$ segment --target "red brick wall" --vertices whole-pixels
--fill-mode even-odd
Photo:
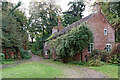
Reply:
[[[113,45],[115,42],[115,35],[114,31],[112,27],[105,17],[101,11],[97,11],[99,12],[95,13],[95,15],[90,18],[87,22],[88,25],[93,34],[94,40],[93,44],[94,42],[94,49],[103,50],[105,49],[103,48],[105,48],[107,43],[109,43]],[[82,56],[84,62],[86,58],[85,57],[87,54],[88,58],[91,54],[92,53],[88,53],[88,49],[87,48],[83,51]],[[80,53],[74,56],[74,60],[81,60],[81,54]],[[107,35],[104,35],[104,29],[107,29],[107,33],[108,31]],[[46,49],[50,49],[50,45],[46,46],[48,47],[44,47],[44,51]],[[55,54],[56,53],[53,53],[53,59]],[[60,23],[59,25],[61,25]]]
[[[113,45],[114,45],[115,41],[115,34],[113,29],[109,22],[107,21],[102,12],[97,12],[96,14],[89,19],[87,23],[89,27],[93,34],[94,40],[94,49],[103,50],[105,49],[103,48],[105,48],[107,43],[109,43]],[[85,61],[85,55],[88,55],[89,57],[90,53],[88,53],[87,49],[87,47],[85,51],[83,51],[83,58]],[[104,29],[107,29],[107,33],[108,31],[107,35],[104,35]]]

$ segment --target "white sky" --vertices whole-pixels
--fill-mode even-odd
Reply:
[[[20,1],[22,2],[22,6],[21,4],[20,9],[22,9],[24,11],[25,10],[26,15],[29,17],[28,13],[29,14],[28,8],[29,10],[29,5],[30,1],[36,1],[34,0],[6,0],[16,4]],[[58,4],[61,6],[62,10],[63,11],[69,10],[67,9],[70,7],[67,6],[70,1],[76,1],[74,0],[57,0]],[[83,13],[84,17],[90,14],[91,12],[91,11],[88,7],[88,5],[86,5],[85,11]],[[87,3],[89,4],[93,4],[94,2],[95,1],[97,0],[87,0],[91,3]],[[3,1],[4,1],[5,0],[3,0]]]

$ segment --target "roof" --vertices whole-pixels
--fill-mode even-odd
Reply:
[[[81,19],[77,21],[70,25],[69,25],[61,30],[62,31],[58,32],[55,34],[50,38],[45,41],[45,42],[49,40],[57,38],[57,37],[62,35],[66,33],[72,29],[74,26],[75,28],[79,27],[80,24],[89,20],[95,13],[93,13],[89,15],[88,16]]]

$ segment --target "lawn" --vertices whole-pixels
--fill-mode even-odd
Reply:
[[[4,60],[2,64],[0,61],[0,65],[5,64],[9,64],[16,63],[18,61],[13,59],[7,59],[9,60]]]
[[[30,63],[26,63],[13,67],[2,69],[2,77],[5,78],[52,78],[62,76],[62,70],[58,68],[53,67],[49,65],[39,63],[35,62],[28,62]]]
[[[105,74],[113,78],[118,78],[118,65],[106,65],[108,64],[98,67],[89,67],[92,69],[96,70]]]
[[[3,64],[11,64],[17,62],[15,61],[4,61]],[[1,64],[1,63],[0,62],[0,64]]]

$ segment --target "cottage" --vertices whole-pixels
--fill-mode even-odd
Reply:
[[[91,31],[93,34],[94,39],[93,43],[89,43],[91,44],[82,52],[82,56],[81,54],[78,54],[74,56],[75,60],[85,60],[87,55],[88,57],[94,49],[103,50],[110,51],[110,50],[115,42],[115,34],[114,30],[108,21],[105,17],[101,10],[100,4],[98,2],[96,5],[96,11],[93,13],[84,18],[79,20],[76,22],[75,22],[72,24],[62,29],[61,26],[61,22],[59,18],[58,29],[57,31],[54,27],[53,30],[53,32],[52,37],[45,41],[44,45],[44,53],[46,54],[44,54],[46,58],[48,57],[48,53],[47,53],[50,48],[50,47],[49,43],[47,46],[45,43],[49,40],[51,40],[57,38],[59,36],[63,35],[69,31],[74,27],[78,27],[81,23],[86,22],[86,23],[89,27]],[[55,58],[55,51],[53,51],[52,59],[53,58]]]

